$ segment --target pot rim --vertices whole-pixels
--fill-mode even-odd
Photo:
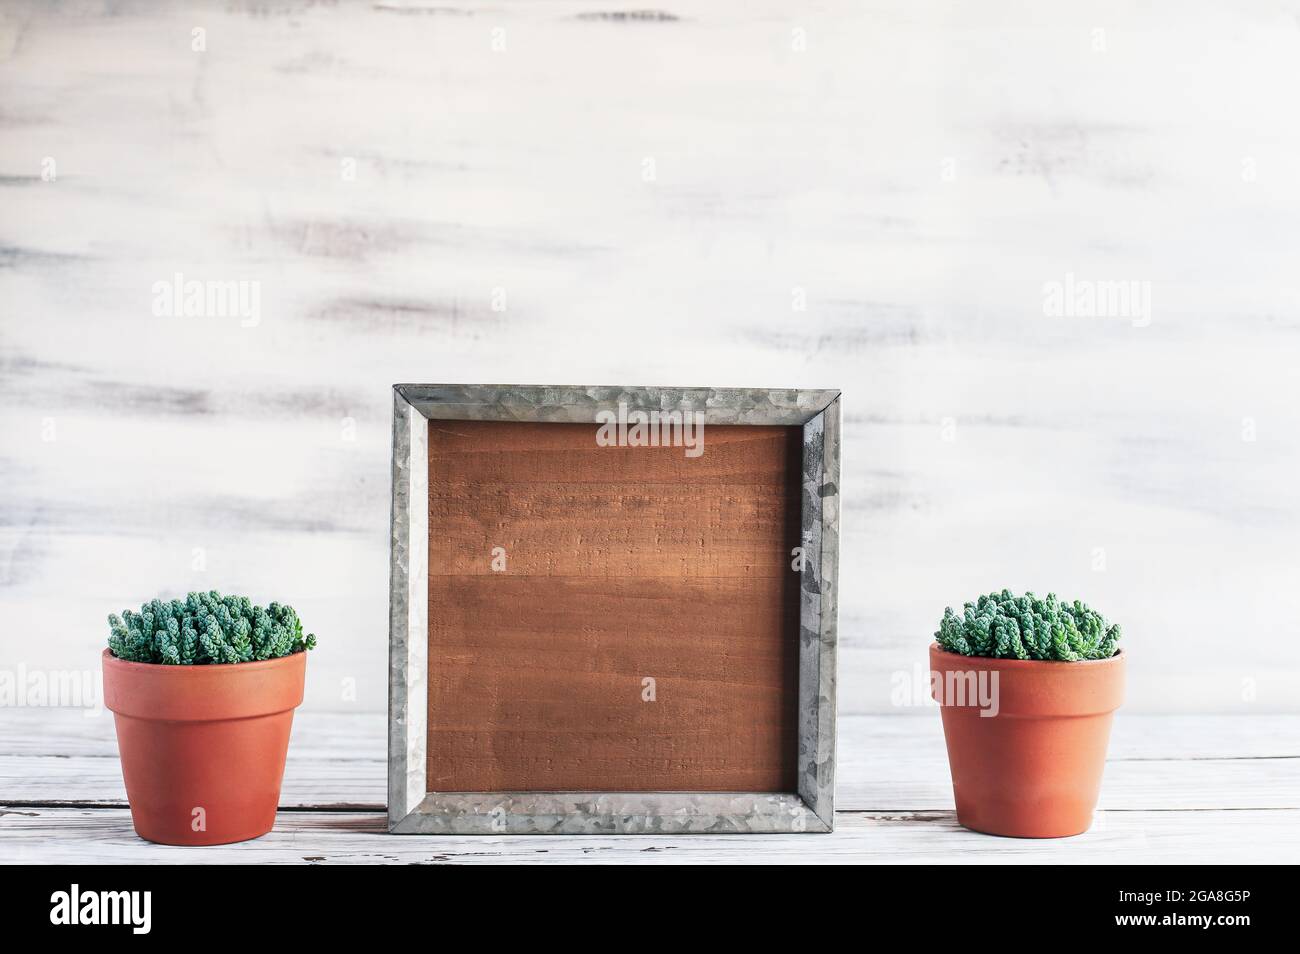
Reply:
[[[986,664],[1015,669],[1034,669],[1064,666],[1072,668],[1097,668],[1117,665],[1126,660],[1125,651],[1122,647],[1109,658],[1071,661],[1061,660],[1041,660],[969,655],[953,653],[943,649],[936,640],[930,644],[931,655],[947,660],[960,661],[968,668]]]
[[[211,722],[263,716],[297,708],[305,697],[306,652],[297,652],[277,659],[235,664],[203,664],[186,666],[131,662],[117,658],[106,648],[102,655],[104,706],[118,716],[152,721]]]
[[[285,656],[272,659],[226,664],[173,665],[156,663],[147,663],[125,660],[115,656],[109,648],[104,648],[101,658],[103,664],[134,668],[142,673],[150,670],[174,672],[179,676],[181,672],[193,673],[198,672],[217,672],[237,670],[242,671],[259,671],[292,661],[297,656],[306,657],[306,650],[296,651]]]

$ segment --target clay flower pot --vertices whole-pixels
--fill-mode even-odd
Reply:
[[[1070,662],[1005,659],[957,655],[942,650],[937,643],[930,646],[932,693],[940,705],[959,823],[965,827],[990,834],[1023,837],[1064,837],[1088,830],[1098,798],[1113,713],[1123,700],[1125,659],[1121,652],[1105,660]]]
[[[136,833],[150,841],[173,845],[213,845],[248,840],[269,832],[274,825],[293,716],[304,695],[306,652],[299,652],[277,659],[228,665],[159,665],[122,661],[106,649],[102,658],[105,704],[114,714],[124,780]]]

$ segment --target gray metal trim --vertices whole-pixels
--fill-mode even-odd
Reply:
[[[393,387],[427,418],[446,420],[542,421],[578,423],[592,423],[598,410],[617,411],[621,401],[630,409],[704,412],[706,424],[802,425],[822,411],[839,395],[833,390],[794,390],[583,386],[453,385],[398,384]]]
[[[426,780],[428,557],[428,420],[398,393],[394,393],[390,586],[389,725],[389,825],[417,808],[425,796]]]
[[[429,793],[415,809],[390,828],[396,834],[627,834],[825,832],[830,828],[794,793],[700,793],[682,792],[652,793],[526,793]]]
[[[840,427],[840,405],[837,397],[825,411],[804,425],[804,470],[802,520],[805,554],[801,583],[798,782],[799,795],[828,827],[833,827],[834,810],[837,613]]]
[[[504,834],[546,833],[823,832],[832,829],[835,755],[836,603],[838,556],[840,432],[839,391],[804,390],[405,384],[394,386],[390,600],[389,741],[389,830],[395,833]],[[804,430],[797,793],[426,793],[428,500],[428,419],[590,423],[602,409],[616,412],[621,402],[628,410],[703,411],[706,424],[802,425]]]

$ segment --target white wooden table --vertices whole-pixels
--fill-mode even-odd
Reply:
[[[125,800],[111,718],[58,709],[11,709],[0,714],[0,863],[147,863],[606,862],[629,863],[700,862],[919,862],[1214,863],[1293,862],[1300,858],[1300,716],[1119,716],[1094,829],[1076,838],[1042,841],[989,837],[957,826],[937,713],[841,717],[837,829],[830,835],[782,835],[426,837],[388,835],[385,831],[385,716],[381,713],[298,713],[276,829],[265,837],[238,845],[191,849],[149,845],[134,834]]]

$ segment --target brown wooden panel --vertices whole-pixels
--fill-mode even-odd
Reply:
[[[791,569],[791,549],[799,544],[801,435],[799,427],[707,427],[703,456],[688,458],[681,447],[600,447],[595,425],[431,421],[429,427],[429,598],[428,787],[433,791],[794,791],[795,782],[799,575]],[[506,570],[493,570],[493,547],[506,550]],[[643,701],[643,679],[655,679],[655,702]]]

